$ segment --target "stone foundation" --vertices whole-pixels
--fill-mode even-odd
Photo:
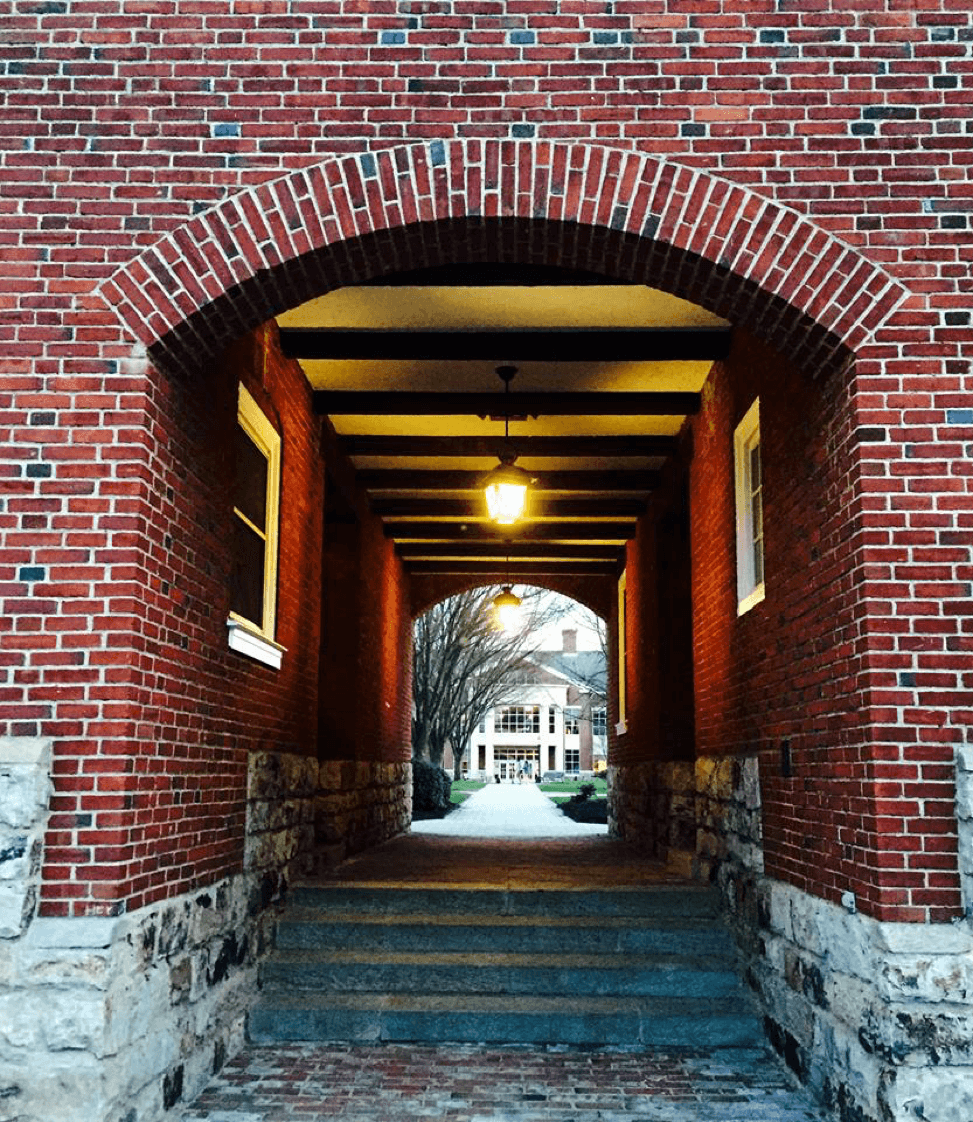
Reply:
[[[743,970],[763,1006],[769,1040],[802,1081],[813,1089],[841,1122],[950,1122],[973,1117],[973,936],[967,925],[926,925],[879,922],[855,913],[851,896],[842,907],[763,875],[758,756],[697,762],[698,873],[719,886],[738,942]],[[973,773],[962,755],[958,767],[958,792],[965,811],[963,788]]]
[[[644,763],[624,766],[611,766],[608,770],[608,817],[610,834],[626,841],[645,854],[662,861],[677,872],[692,876],[696,834],[695,787],[692,762],[677,761]]]
[[[374,846],[408,830],[412,820],[412,762],[390,764],[354,761],[324,761],[319,766],[317,788],[314,803],[314,832],[318,858],[327,864],[336,863],[348,856]]]
[[[7,959],[10,972],[0,1003],[2,1061],[0,1119],[31,1122],[148,1122],[195,1094],[242,1044],[246,1012],[256,981],[256,965],[268,941],[268,913],[262,910],[248,877],[240,876],[119,918],[36,918]]]
[[[315,867],[315,831],[324,828],[340,847],[352,852],[407,830],[411,814],[411,765],[324,764],[286,753],[254,753],[249,760],[247,829],[243,843],[244,871],[208,887],[115,918],[35,918],[40,849],[49,795],[50,743],[19,740],[0,743],[0,1122],[154,1122],[177,1113],[243,1043],[247,1013],[255,992],[258,964],[270,948],[276,916],[292,880]]]
[[[52,747],[50,740],[35,738],[0,738],[0,940],[17,939],[27,928],[35,912],[40,881],[42,848],[51,788],[50,774]],[[5,945],[0,941],[0,956]]]
[[[749,973],[765,1009],[769,1038],[803,1082],[810,1085],[843,1122],[953,1122],[973,1117],[973,937],[966,926],[881,923],[778,882],[764,881],[756,886],[760,918],[758,952],[748,958]]]

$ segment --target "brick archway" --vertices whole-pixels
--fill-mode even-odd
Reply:
[[[515,583],[543,588],[576,601],[607,621],[610,615],[615,587],[615,581],[597,577],[563,577],[540,575],[528,578],[518,579]],[[468,575],[430,576],[414,575],[412,579],[411,613],[414,620],[445,599],[462,592],[497,584],[496,579]]]
[[[471,140],[440,141],[330,159],[237,194],[170,233],[110,277],[99,290],[132,334],[162,361],[208,353],[288,307],[335,287],[406,267],[462,260],[540,261],[584,268],[653,285],[702,305],[763,337],[808,370],[861,346],[906,297],[906,290],[884,271],[814,223],[743,186],[656,157],[585,144]]]

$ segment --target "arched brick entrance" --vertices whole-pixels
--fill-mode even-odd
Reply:
[[[286,308],[329,289],[403,267],[465,259],[557,261],[655,285],[741,324],[806,366],[819,364],[840,348],[855,352],[907,297],[903,287],[879,267],[804,217],[750,190],[699,170],[650,156],[590,145],[499,141],[438,141],[354,156],[339,157],[240,193],[173,231],[112,276],[99,289],[134,337],[145,345],[178,355],[185,345],[208,352]]]
[[[689,760],[650,775],[642,795],[667,799],[674,793],[709,822],[732,816],[743,828],[729,843],[743,852],[756,839],[763,793],[775,844],[765,869],[752,864],[730,887],[744,927],[774,905],[801,919],[772,934],[779,952],[806,960],[804,999],[814,1005],[820,976],[812,973],[842,938],[877,947],[873,920],[949,920],[957,911],[955,855],[934,846],[906,858],[924,827],[915,811],[901,837],[883,834],[877,810],[882,781],[895,782],[914,737],[909,729],[872,738],[882,649],[888,647],[868,606],[872,582],[884,579],[867,565],[868,533],[884,526],[880,509],[866,500],[878,468],[867,450],[877,424],[857,379],[882,374],[882,330],[899,321],[909,293],[882,269],[803,217],[738,185],[651,157],[578,144],[458,141],[433,143],[331,160],[235,196],[169,234],[103,284],[99,293],[158,366],[187,369],[289,306],[333,288],[406,268],[466,261],[536,262],[585,269],[662,288],[728,318],[746,334],[752,360],[788,380],[797,368],[820,378],[830,400],[796,441],[819,471],[819,493],[827,498],[823,548],[816,538],[808,550],[823,588],[830,572],[829,599],[812,606],[819,629],[802,648],[801,703],[813,718],[813,734],[799,741],[786,719],[755,719],[775,706],[774,691],[792,688],[786,674],[807,592],[792,572],[790,598],[767,624],[768,636],[741,640],[727,624],[720,633],[708,713],[723,716],[728,694],[747,695],[747,714],[707,728],[714,753],[694,775]],[[797,1042],[793,999],[780,977],[759,963],[782,1051],[815,1050],[818,1039]],[[952,822],[945,797],[946,739],[906,764],[918,780],[939,767],[927,804],[936,816],[927,834]],[[854,1045],[857,1015],[833,1012],[821,1004],[799,1016]],[[775,674],[753,685],[744,674],[754,652],[775,663]],[[863,925],[845,929],[838,901],[850,891]],[[714,444],[725,443],[738,403],[725,400]],[[873,1001],[880,1035],[892,1021],[884,996]],[[841,682],[829,680],[829,652],[841,651]],[[878,740],[905,744],[901,754],[875,752]],[[726,838],[713,837],[712,857],[724,858]],[[643,585],[652,568],[633,554]],[[787,356],[787,369],[773,367],[770,352]],[[638,675],[650,681],[654,663],[640,662]],[[390,562],[382,572],[389,588],[397,579]],[[386,665],[395,661],[392,646],[380,653]],[[640,747],[634,746],[625,766],[637,764]],[[804,752],[798,776],[792,758]],[[872,1083],[883,1077],[875,1060]]]

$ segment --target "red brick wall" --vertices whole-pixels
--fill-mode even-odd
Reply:
[[[689,547],[689,508],[685,482],[685,461],[690,454],[688,441],[683,455],[667,467],[661,487],[651,498],[647,512],[638,522],[636,535],[626,548],[627,633],[626,638],[626,732],[612,734],[610,758],[613,764],[624,766],[650,761],[692,759],[696,751],[692,635],[694,605]],[[616,683],[610,691],[611,725],[618,721]],[[617,651],[617,588],[612,622],[611,649]]]
[[[606,620],[610,615],[615,596],[615,579],[602,576],[551,576],[547,577],[532,577],[523,583],[545,588],[578,601]],[[418,574],[410,579],[412,614],[414,619],[443,599],[468,589],[483,586],[483,578],[459,575],[424,575]],[[493,583],[499,583],[503,574],[497,573],[493,579]]]
[[[835,900],[851,889],[865,911],[892,916],[946,920],[956,914],[958,879],[950,744],[934,745],[904,753],[872,743],[867,717],[869,699],[854,675],[865,646],[854,598],[854,575],[860,563],[848,530],[848,506],[855,501],[849,477],[850,427],[841,379],[812,382],[763,346],[738,334],[729,362],[716,366],[704,393],[704,409],[692,425],[694,455],[691,470],[694,651],[698,753],[705,756],[760,752],[763,785],[766,870],[808,891]],[[734,536],[733,430],[758,394],[764,479],[766,600],[737,618]],[[893,670],[903,662],[891,657],[874,662]]]
[[[88,735],[112,736],[95,754],[95,742],[62,734],[58,741],[58,787],[47,845],[44,892],[46,913],[112,911],[123,901],[129,908],[205,883],[241,866],[247,751],[317,752],[324,471],[319,420],[312,411],[310,390],[297,365],[280,357],[274,333],[245,337],[208,371],[159,376],[146,475],[153,498],[146,531],[150,546],[144,565],[132,573],[133,649],[129,668],[125,657],[91,656],[93,664],[119,665],[118,706],[104,706],[120,718],[110,726],[86,724]],[[287,650],[277,672],[227,648],[232,455],[239,380],[244,382],[283,437],[277,639]],[[342,658],[371,669],[356,701],[345,697],[340,715],[354,726],[345,757],[387,761],[408,759],[408,616],[401,568],[370,518],[368,546],[355,561],[356,579],[368,586],[366,609],[355,622],[355,645],[344,648]],[[43,726],[58,735],[63,725]]]
[[[840,649],[870,755],[887,771],[866,837],[850,839],[879,864],[905,859],[905,844],[950,846],[937,794],[947,757],[969,723],[971,494],[963,449],[970,440],[970,271],[969,6],[960,0],[839,6],[735,0],[624,0],[609,14],[578,4],[552,12],[523,8],[263,3],[248,11],[170,0],[138,12],[116,0],[12,8],[5,20],[0,208],[0,529],[0,664],[3,731],[57,739],[58,814],[77,814],[81,795],[101,820],[61,819],[54,840],[60,899],[117,901],[117,883],[159,886],[159,865],[183,856],[129,858],[131,809],[171,829],[155,791],[158,768],[199,775],[197,757],[142,749],[160,733],[180,746],[200,738],[182,694],[204,689],[184,667],[216,625],[170,607],[158,581],[179,559],[162,559],[161,519],[209,541],[215,532],[156,492],[192,478],[195,437],[170,435],[171,407],[199,407],[193,393],[147,368],[132,341],[179,340],[196,356],[327,285],[418,262],[481,255],[587,264],[691,296],[803,359],[841,339],[858,354],[833,394],[849,426],[880,430],[884,439],[857,444],[844,461],[851,645]],[[942,886],[924,868],[916,882],[882,889],[875,911],[911,920],[955,898],[949,852]],[[185,573],[186,589],[209,593],[216,581]],[[495,234],[464,215],[505,216]],[[234,812],[235,782],[228,780],[216,802]],[[219,773],[238,774],[238,748],[230,747]],[[421,217],[410,238],[380,233]],[[413,153],[395,147],[410,140],[433,142]],[[210,504],[211,479],[191,483]],[[886,857],[886,836],[904,840]]]
[[[97,667],[106,667],[100,707],[94,696],[78,708],[81,724],[66,729],[61,719],[43,723],[40,730],[57,737],[57,789],[47,842],[44,895],[46,913],[111,911],[125,901],[130,908],[213,879],[240,866],[248,748],[313,753],[315,746],[321,524],[308,514],[321,506],[323,479],[317,421],[310,410],[310,391],[294,364],[280,359],[263,333],[242,340],[206,372],[157,374],[144,439],[147,454],[125,516],[105,513],[104,529],[131,542],[131,565],[112,567],[114,634],[77,663],[92,668],[78,679],[97,683]],[[245,383],[283,438],[277,640],[288,649],[278,673],[228,649],[226,631],[230,563],[232,454],[239,380]],[[75,614],[84,604],[80,587],[72,583],[61,611]],[[128,596],[123,615],[116,616],[119,595]],[[67,647],[74,637],[65,631],[60,642]]]

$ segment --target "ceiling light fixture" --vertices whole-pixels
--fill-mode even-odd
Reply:
[[[509,401],[510,383],[517,371],[517,367],[504,365],[496,368],[496,372],[505,385],[504,447],[499,456],[500,464],[489,473],[484,482],[484,489],[488,513],[491,521],[499,525],[512,525],[525,517],[529,487],[532,482],[527,472],[515,465],[516,455],[509,446],[509,424],[510,414]]]
[[[501,587],[501,591],[492,599],[494,629],[510,633],[519,629],[522,622],[522,600],[513,593],[509,574],[510,560],[509,553],[506,560],[506,583]]]

